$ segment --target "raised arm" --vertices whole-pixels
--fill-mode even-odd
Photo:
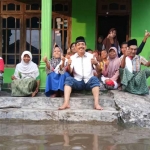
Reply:
[[[70,59],[68,59],[67,66],[67,70],[71,75],[73,71],[73,69],[72,60]]]
[[[150,61],[148,61],[145,66],[150,67]]]
[[[123,68],[125,68],[126,62],[125,61],[127,56],[125,55],[123,55],[123,58],[122,58],[120,67]]]
[[[43,58],[44,63],[45,62],[47,68],[50,70],[50,64],[46,56],[44,57]]]
[[[62,70],[65,66],[65,57],[63,55],[61,56],[62,64],[60,66],[60,70]]]
[[[144,37],[140,45],[137,50],[137,55],[141,53],[144,47],[148,37],[150,36],[150,33],[148,32],[146,32]]]

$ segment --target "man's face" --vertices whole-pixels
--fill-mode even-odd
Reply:
[[[126,54],[125,53],[127,49],[127,44],[123,44],[121,47],[122,54]]]
[[[102,43],[102,39],[103,40],[100,36],[98,39],[98,43]]]
[[[86,44],[83,42],[78,42],[75,47],[76,47],[77,54],[78,53],[84,53],[86,48]]]
[[[137,51],[137,46],[135,45],[131,45],[129,48],[129,52],[131,57],[134,57],[136,55]]]

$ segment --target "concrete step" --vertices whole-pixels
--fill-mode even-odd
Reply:
[[[11,108],[23,108],[27,109],[31,108],[40,109],[56,109],[62,105],[64,99],[62,98],[57,98],[39,97],[33,97],[35,98],[29,97],[0,97],[0,109]],[[80,97],[71,97],[70,100],[70,105],[72,109],[93,109],[93,96],[83,96],[83,95]],[[102,95],[100,97],[99,103],[104,107],[111,107],[115,108],[115,104],[112,96]]]
[[[4,119],[30,120],[35,120],[35,121],[39,120],[43,120],[62,121],[69,121],[74,122],[91,121],[110,122],[117,122],[118,120],[118,111],[111,107],[105,107],[104,110],[99,111],[101,110],[87,109],[68,109],[64,110],[52,109],[31,109],[17,108],[13,108],[1,109],[0,112],[0,119]]]
[[[101,93],[99,102],[104,108],[105,109],[101,111],[93,109],[94,104],[93,97],[91,94],[75,93],[72,94],[70,100],[70,109],[62,110],[58,110],[58,109],[63,103],[63,98],[52,98],[44,97],[46,96],[42,93],[41,93],[37,96],[33,98],[31,97],[12,97],[6,93],[6,95],[1,95],[0,100],[0,119],[6,120],[5,119],[26,120],[36,120],[34,121],[42,120],[63,121],[71,121],[75,122],[90,121],[111,122],[117,122],[118,120],[118,112],[115,107],[115,103],[113,99],[113,94],[109,93]]]

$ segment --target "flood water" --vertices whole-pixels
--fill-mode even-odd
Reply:
[[[150,129],[141,128],[137,127],[126,127],[120,126],[116,124],[83,124],[71,123],[39,122],[24,122],[4,121],[0,121],[0,150],[150,150]]]

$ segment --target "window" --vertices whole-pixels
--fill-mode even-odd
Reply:
[[[26,4],[26,11],[32,11],[41,10],[41,4],[37,3],[32,3],[34,4]]]
[[[3,12],[7,11],[11,12],[9,11],[16,11],[14,12],[18,11],[22,10],[21,9],[19,4],[17,3],[4,2],[3,4],[2,2],[2,11],[5,11]]]
[[[98,3],[97,8],[98,14],[103,14],[103,15],[105,14],[106,15],[108,11],[111,16],[113,13],[116,15],[118,14],[119,15],[127,13],[130,13],[131,0],[97,0]]]
[[[5,64],[12,65],[17,64],[19,61],[20,42],[20,19],[15,17],[9,17],[7,18],[2,18],[2,55],[5,62]]]
[[[41,21],[40,17],[34,17],[30,18],[26,18],[26,45],[25,43],[26,50],[32,51],[31,52],[33,56],[33,61],[37,64],[39,64],[40,60],[41,46],[40,47],[41,35]]]
[[[70,46],[71,40],[71,0],[57,0],[59,1],[53,0],[52,8],[53,12],[52,23],[52,48],[55,42],[62,48],[62,49],[64,53],[66,53],[69,46]]]
[[[1,11],[0,16],[0,22],[3,24],[0,24],[0,34],[3,36],[0,36],[0,52],[5,61],[5,65],[9,67],[13,67],[18,63],[20,62],[20,58],[22,53],[24,50],[28,50],[32,52],[34,62],[39,65],[40,61],[41,47],[40,40],[41,42],[41,11],[40,13],[41,6],[38,0],[34,3],[35,2],[29,3],[27,4],[22,2],[10,0],[2,0],[4,1],[0,1],[0,6]],[[25,12],[29,10],[27,13]],[[35,11],[34,12],[34,13],[31,12]]]
[[[68,25],[69,21],[69,17],[68,19],[67,17],[62,15],[61,17],[55,16],[54,15],[52,22],[53,20],[52,38],[53,36],[52,46],[53,46],[55,42],[63,49],[64,53],[66,53],[66,51],[69,45],[68,46],[69,31]]]
[[[69,11],[69,3],[65,3],[64,1],[64,3],[60,3],[54,2],[52,6],[52,11],[55,12],[68,13]]]
[[[119,5],[116,3],[111,3],[109,6],[109,10],[118,10],[119,9]]]

